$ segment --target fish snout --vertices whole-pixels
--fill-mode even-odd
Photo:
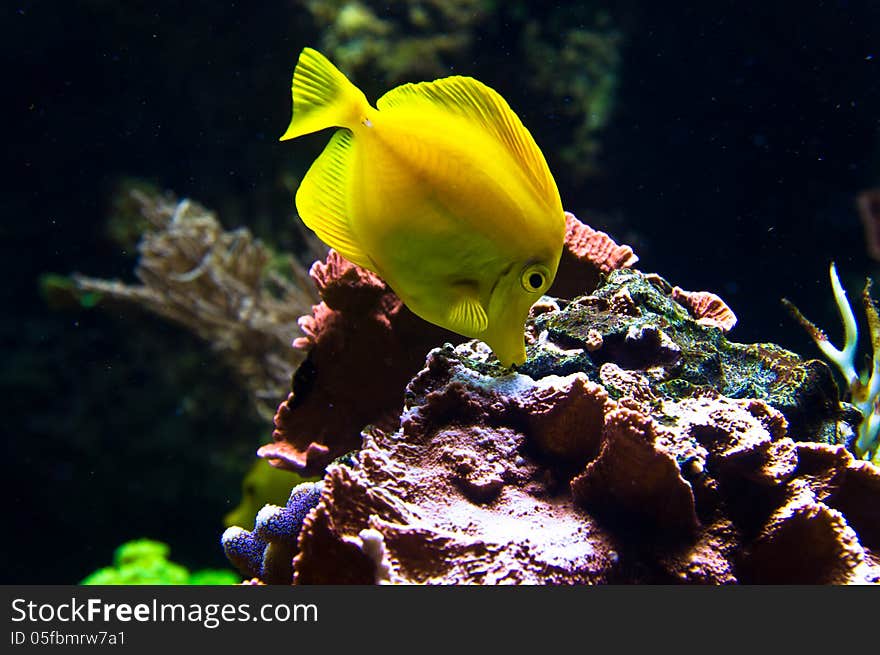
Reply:
[[[526,360],[524,329],[524,324],[519,327],[512,325],[508,325],[503,334],[495,335],[495,338],[486,340],[486,342],[492,349],[501,364],[506,367],[523,364]]]

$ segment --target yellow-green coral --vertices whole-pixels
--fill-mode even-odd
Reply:
[[[851,401],[863,417],[858,429],[858,435],[851,447],[857,457],[880,465],[880,314],[870,293],[872,281],[868,278],[862,296],[863,305],[868,324],[872,350],[871,367],[859,373],[855,364],[858,336],[858,324],[832,261],[830,268],[830,276],[833,295],[844,327],[845,341],[843,348],[839,349],[832,345],[824,332],[809,320],[789,301],[783,300],[796,319],[803,325],[827,359],[837,367],[847,383]]]
[[[102,568],[92,573],[79,583],[83,585],[218,585],[237,584],[241,579],[232,571],[206,569],[190,573],[185,567],[168,560],[170,550],[168,545],[161,542],[147,539],[138,539],[126,543],[115,549],[113,566]]]

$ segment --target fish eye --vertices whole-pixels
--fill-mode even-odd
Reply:
[[[546,272],[540,266],[528,266],[523,272],[521,278],[521,283],[524,289],[530,293],[535,293],[541,290],[545,285],[547,278]]]

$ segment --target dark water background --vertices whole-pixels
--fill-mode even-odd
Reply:
[[[137,314],[49,309],[38,291],[38,275],[52,271],[131,279],[133,257],[105,235],[112,191],[124,176],[143,178],[218,210],[226,226],[246,224],[259,236],[283,248],[296,249],[292,199],[281,178],[305,170],[300,146],[276,142],[289,119],[289,81],[296,55],[309,41],[309,17],[296,2],[156,2],[7,2],[2,9],[5,162],[2,198],[2,315],[0,325],[4,497],[8,508],[0,549],[0,583],[74,582],[108,561],[113,548],[127,539],[148,535],[171,543],[173,559],[195,567],[224,565],[219,546],[222,514],[237,502],[240,479],[257,444],[269,440],[270,427],[249,413],[244,392],[228,386],[229,373],[202,343],[172,325]],[[564,205],[601,230],[603,216],[614,216],[615,236],[638,235],[642,270],[655,271],[684,288],[715,290],[732,306],[741,320],[730,337],[739,341],[773,341],[812,357],[816,350],[778,303],[786,295],[839,340],[838,323],[827,282],[827,262],[835,259],[852,296],[877,266],[867,256],[854,194],[880,184],[880,2],[607,2],[607,11],[626,36],[615,111],[603,138],[602,174],[576,187],[557,173]],[[516,79],[481,69],[481,78],[509,98],[554,165],[555,114],[542,98],[524,94]],[[482,40],[473,65],[504,56],[502,29]],[[546,6],[527,2],[539,20]],[[324,137],[304,147],[318,149]]]

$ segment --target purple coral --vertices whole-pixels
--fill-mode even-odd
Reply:
[[[244,576],[257,577],[267,584],[290,584],[292,580],[292,560],[297,551],[297,540],[305,517],[318,503],[322,489],[322,482],[305,482],[293,488],[285,507],[267,504],[257,514],[253,531],[249,531],[237,526],[228,527],[220,540],[227,558]]]

